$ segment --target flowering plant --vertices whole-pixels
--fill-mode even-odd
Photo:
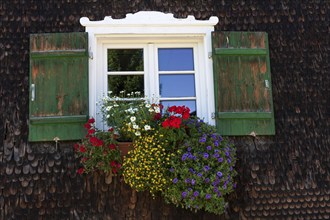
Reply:
[[[235,154],[235,149],[233,145],[216,133],[214,127],[209,125],[198,119],[192,119],[185,125],[189,128],[188,138],[186,138],[183,144],[178,147],[172,156],[170,162],[169,174],[168,178],[170,179],[172,184],[168,185],[163,193],[165,200],[178,206],[195,210],[203,209],[209,212],[217,214],[223,213],[225,205],[225,201],[224,197],[232,191],[235,186],[233,178],[236,174],[234,167],[236,159]]]
[[[115,134],[113,129],[109,129],[107,132],[99,131],[94,127],[95,120],[91,117],[85,125],[85,127],[88,131],[86,136],[81,143],[75,143],[74,147],[76,155],[80,160],[82,166],[76,171],[80,174],[88,173],[92,171],[99,170],[103,171],[106,173],[117,174],[120,170],[122,162],[120,152],[118,148],[116,139],[114,138]]]
[[[137,138],[133,143],[133,150],[128,153],[128,157],[124,159],[123,170],[124,181],[137,191],[149,191],[154,197],[157,192],[163,192],[170,183],[170,179],[168,177],[168,173],[171,157],[174,156],[172,152],[178,144],[182,142],[186,136],[185,125],[189,117],[189,108],[182,106],[173,106],[168,108],[160,118],[154,119],[157,123],[154,128],[154,132],[145,133],[144,135]]]
[[[125,93],[125,91],[120,92],[120,97],[116,96],[111,96],[111,92],[108,93],[108,96],[103,97],[102,101],[101,110],[103,115],[103,119],[106,121],[107,125],[114,128],[116,132],[118,132],[120,140],[134,140],[134,138],[138,137],[153,130],[157,127],[157,120],[161,118],[161,110],[162,106],[157,104],[152,104],[145,100],[144,98],[140,97],[140,92]]]

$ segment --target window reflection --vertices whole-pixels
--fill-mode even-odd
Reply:
[[[158,59],[159,71],[190,71],[194,70],[193,48],[159,48],[158,51]]]
[[[143,71],[143,49],[108,49],[108,71]]]
[[[121,91],[125,90],[127,94],[128,93],[133,92],[140,91],[142,96],[144,96],[144,76],[142,75],[109,75],[108,78],[108,91],[112,91],[112,95],[119,96],[120,92]]]

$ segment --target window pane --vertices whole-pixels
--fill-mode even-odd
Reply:
[[[183,105],[187,107],[189,107],[190,111],[191,116],[192,115],[196,115],[196,101],[194,100],[176,100],[171,101],[165,100],[167,101],[161,101],[161,103],[164,107],[164,109],[166,109],[171,106],[175,105],[176,106],[183,106]]]
[[[159,77],[160,84],[159,86],[160,96],[163,97],[194,97],[195,95],[195,85],[194,74],[161,74]]]
[[[193,48],[161,48],[159,49],[158,50],[158,59],[159,71],[185,71],[194,70]]]
[[[141,92],[141,95],[144,96],[144,76],[142,75],[109,75],[108,78],[108,91],[112,91],[113,93],[111,94],[118,96],[119,96],[120,92],[121,91],[125,90],[127,94],[128,93],[137,91]]]
[[[108,71],[143,71],[143,49],[108,49]]]

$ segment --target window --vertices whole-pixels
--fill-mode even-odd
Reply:
[[[106,84],[107,91],[101,91],[105,94],[108,91],[112,91],[113,94],[119,96],[120,91],[124,90],[130,92],[141,91],[143,95],[150,97],[154,97],[160,101],[164,106],[177,105],[184,105],[189,107],[192,113],[196,111],[195,64],[199,62],[195,60],[194,52],[198,48],[194,48],[195,44],[162,44],[150,42],[147,44],[136,45],[136,49],[130,44],[127,49],[122,45],[118,44],[114,45],[106,45],[105,56],[107,56],[107,71],[103,74],[106,76],[107,86]],[[119,49],[115,47],[122,47]]]
[[[81,23],[89,34],[89,44],[92,57],[89,64],[89,72],[90,114],[96,118],[97,128],[105,128],[96,102],[110,90],[116,95],[122,90],[129,91],[142,91],[146,97],[156,97],[164,106],[179,105],[184,105],[189,107],[193,113],[210,123],[215,124],[212,114],[214,107],[213,77],[211,57],[208,56],[212,52],[211,43],[211,33],[218,20],[215,16],[205,21],[199,21],[190,16],[185,19],[175,19],[172,14],[166,14],[158,12],[139,12],[135,14],[129,14],[123,19],[114,19],[107,17],[102,21],[91,21],[87,18],[82,18]]]
[[[122,90],[131,91],[143,91],[146,96],[158,98],[165,105],[186,105],[198,116],[211,124],[216,125],[219,133],[223,135],[275,135],[275,128],[271,84],[268,39],[267,32],[213,32],[214,26],[219,20],[213,16],[209,20],[197,21],[191,15],[184,19],[175,19],[173,15],[159,12],[139,12],[135,14],[128,14],[125,19],[114,19],[107,17],[101,21],[91,21],[84,17],[80,21],[86,28],[86,33],[81,32],[73,33],[31,34],[30,39],[30,91],[29,114],[29,141],[76,140],[84,136],[83,125],[89,116],[96,118],[97,128],[105,128],[96,103],[109,91],[117,93]]]

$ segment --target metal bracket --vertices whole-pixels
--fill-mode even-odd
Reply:
[[[91,48],[89,48],[88,54],[90,59],[93,59],[93,51],[92,53]]]
[[[216,113],[214,112],[211,113],[211,118],[214,119],[216,119]]]
[[[35,99],[35,84],[31,84],[31,101],[34,101]]]
[[[56,151],[58,148],[58,141],[61,139],[58,137],[54,137],[53,140],[55,141],[56,147]]]
[[[269,80],[265,80],[265,87],[268,88],[269,88]]]

